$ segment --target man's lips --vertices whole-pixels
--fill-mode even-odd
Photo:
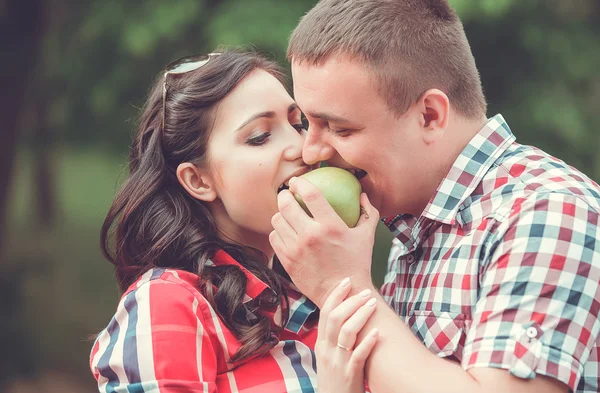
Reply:
[[[363,178],[367,175],[367,172],[361,169],[357,168],[342,168],[340,169],[344,169],[350,172],[351,173],[359,180]]]
[[[367,174],[367,172],[361,169],[355,168],[354,171],[350,171],[358,178],[356,179],[360,180],[366,176]]]

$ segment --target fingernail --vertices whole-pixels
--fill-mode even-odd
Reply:
[[[367,211],[361,206],[360,209],[361,214],[364,214],[365,218],[365,219],[369,219],[369,215]]]
[[[362,291],[358,294],[362,297],[365,297],[369,295],[371,292],[371,290],[370,289],[366,289]]]
[[[376,298],[371,298],[366,304],[366,305],[371,307],[375,305],[376,303]]]
[[[377,328],[373,328],[375,329],[372,329],[371,333],[371,337],[375,337],[379,334],[379,330]]]
[[[348,278],[343,279],[340,284],[340,287],[346,287],[350,282],[350,278],[346,277]]]
[[[296,177],[292,177],[291,179],[290,177],[289,184],[290,185],[297,179]]]

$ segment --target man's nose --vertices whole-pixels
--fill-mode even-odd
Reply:
[[[311,165],[315,164],[322,161],[326,161],[333,157],[335,152],[332,146],[327,143],[316,133],[310,130],[307,133],[303,148],[302,154],[303,160],[306,164]]]

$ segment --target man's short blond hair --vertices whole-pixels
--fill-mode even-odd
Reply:
[[[302,18],[291,36],[287,53],[288,61],[319,64],[332,55],[349,55],[365,64],[372,72],[379,92],[393,111],[399,115],[404,113],[428,89],[437,88],[448,95],[451,105],[459,114],[469,118],[479,118],[486,115],[486,104],[474,58],[460,20],[446,0],[322,0]]]

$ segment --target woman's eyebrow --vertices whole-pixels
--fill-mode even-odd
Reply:
[[[270,119],[275,117],[276,115],[275,111],[265,111],[253,115],[243,122],[240,126],[236,128],[236,132],[240,130],[250,123],[257,119],[262,118],[268,118]],[[299,107],[297,105],[296,103],[292,103],[288,108],[288,115]]]
[[[261,112],[253,115],[242,123],[239,127],[236,128],[236,132],[240,130],[250,123],[257,119],[262,118],[274,118],[276,114],[274,111],[264,111],[266,112]]]
[[[291,104],[288,108],[288,114],[292,113],[295,110],[299,108],[297,104],[295,102]]]

